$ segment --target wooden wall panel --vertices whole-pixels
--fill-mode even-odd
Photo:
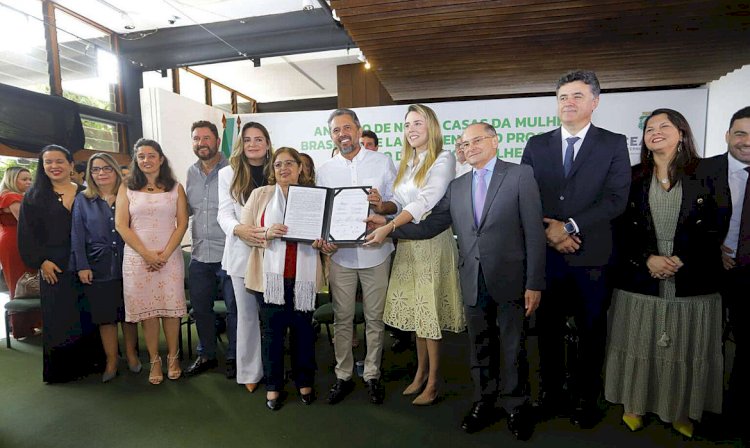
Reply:
[[[356,64],[342,65],[337,67],[338,88],[338,103],[340,108],[366,107],[388,105],[394,104],[393,100],[388,92],[383,86],[373,70],[368,70],[364,69],[364,64]]]
[[[573,69],[596,70],[604,89],[636,88],[704,84],[750,62],[750,0],[661,0],[657,2],[630,0],[333,0],[331,4],[347,31],[372,65],[372,70],[393,99],[402,102],[424,99],[510,95],[530,93],[552,93],[559,76]],[[367,90],[368,102],[373,91]]]

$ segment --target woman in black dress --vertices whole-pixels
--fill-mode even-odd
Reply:
[[[19,252],[26,265],[34,269],[39,269],[43,328],[43,381],[50,383],[70,381],[95,371],[102,362],[102,349],[96,328],[91,322],[87,304],[80,295],[75,279],[76,273],[68,268],[71,255],[71,210],[79,187],[70,181],[70,174],[73,167],[73,159],[68,149],[55,145],[49,145],[41,150],[38,160],[38,170],[33,187],[23,200],[19,215],[18,238]]]

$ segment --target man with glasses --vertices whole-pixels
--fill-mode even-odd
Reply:
[[[611,294],[607,276],[613,245],[611,224],[626,208],[631,176],[630,161],[625,137],[591,125],[592,114],[598,105],[600,89],[595,72],[577,71],[564,75],[557,83],[557,105],[562,127],[529,139],[521,163],[531,166],[540,189],[546,226],[547,250],[547,289],[545,305],[539,312],[538,321],[542,397],[540,401],[543,411],[548,417],[569,411],[568,404],[573,404],[571,422],[583,428],[592,428],[601,418],[597,400],[601,391],[606,335],[606,314]],[[573,316],[578,339],[578,359],[565,362],[564,338],[567,319]],[[569,374],[567,388],[564,388],[566,366]],[[564,389],[572,396],[565,396]]]
[[[185,372],[188,376],[196,375],[217,367],[218,363],[216,356],[216,317],[212,309],[218,292],[225,301],[227,310],[226,325],[228,344],[226,355],[226,378],[231,379],[236,377],[236,360],[235,356],[237,312],[234,293],[231,281],[221,266],[225,240],[225,235],[218,223],[218,171],[229,164],[219,150],[220,144],[217,127],[213,123],[206,121],[197,121],[191,127],[193,150],[199,160],[187,170],[186,192],[192,221],[192,251],[189,269],[189,288],[190,298],[199,338],[198,355],[195,361]]]
[[[452,225],[458,239],[459,255],[459,272],[470,343],[471,374],[474,386],[474,404],[462,421],[461,428],[468,433],[476,432],[493,423],[496,403],[500,404],[508,414],[507,427],[518,440],[527,440],[533,432],[533,418],[528,408],[527,378],[520,376],[527,371],[521,352],[524,345],[524,319],[532,314],[540,304],[541,292],[544,288],[545,240],[539,191],[530,168],[497,160],[498,137],[494,128],[485,122],[466,127],[459,146],[472,170],[451,182],[445,195],[432,210],[431,214],[419,224],[408,223],[397,228],[392,221],[386,225],[393,225],[392,238],[425,239],[434,237]],[[386,220],[379,216],[370,216],[369,221],[382,225]]]
[[[353,379],[354,361],[352,350],[353,323],[355,312],[355,300],[358,282],[362,285],[367,350],[363,378],[366,384],[371,403],[380,405],[384,398],[384,391],[380,381],[380,370],[384,337],[383,313],[389,277],[391,253],[394,249],[393,243],[389,241],[377,247],[367,247],[351,245],[340,247],[332,254],[329,278],[334,314],[334,335],[333,339],[336,362],[335,372],[337,380],[329,392],[328,402],[335,405],[354,389]],[[367,198],[373,210],[379,213],[392,214],[397,211],[391,200],[396,169],[390,157],[379,152],[363,150],[360,145],[362,130],[356,113],[348,109],[336,109],[330,116],[328,123],[332,140],[339,152],[331,159],[322,164],[317,171],[317,185],[331,188],[367,185],[373,187]]]

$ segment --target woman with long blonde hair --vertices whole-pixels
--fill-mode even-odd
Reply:
[[[219,208],[217,220],[226,236],[225,247],[222,260],[222,267],[231,278],[237,306],[237,331],[236,354],[237,371],[236,380],[238,384],[243,384],[250,393],[254,392],[263,376],[260,329],[258,305],[255,297],[245,289],[245,274],[251,245],[261,244],[263,240],[263,229],[253,225],[240,223],[242,209],[253,191],[268,184],[268,176],[272,150],[270,135],[262,124],[255,122],[246,122],[243,127],[229,159],[229,165],[219,170],[218,181]]]
[[[402,330],[415,332],[418,361],[417,371],[410,385],[403,391],[404,395],[420,394],[412,401],[413,405],[431,405],[438,396],[440,338],[444,330],[459,332],[466,328],[458,278],[457,247],[450,228],[429,240],[400,240],[397,247],[388,289],[383,320],[387,324]],[[442,198],[455,175],[455,158],[451,152],[443,149],[443,140],[438,119],[433,110],[426,106],[417,104],[409,106],[404,123],[404,144],[401,161],[394,186],[394,199],[402,210],[389,225],[374,231],[373,241],[382,242],[395,228],[408,222],[419,223]]]

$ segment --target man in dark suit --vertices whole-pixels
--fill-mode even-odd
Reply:
[[[589,71],[576,71],[564,75],[557,83],[558,112],[563,127],[529,139],[521,162],[532,167],[541,193],[547,242],[547,275],[548,287],[544,307],[537,316],[542,389],[542,410],[549,416],[567,411],[570,398],[574,407],[571,422],[585,428],[593,427],[602,417],[596,403],[602,386],[601,376],[605,351],[606,317],[611,291],[607,276],[613,246],[611,222],[625,210],[631,178],[630,162],[625,137],[591,125],[591,116],[598,105],[600,89],[596,75]],[[573,315],[578,334],[578,360],[569,360],[567,390],[571,397],[563,393],[565,381],[564,334],[566,318]]]
[[[747,440],[748,430],[744,421],[747,404],[750,403],[750,389],[747,384],[748,372],[747,367],[747,350],[750,343],[746,320],[750,309],[748,298],[750,294],[750,194],[748,190],[750,167],[750,105],[736,112],[730,119],[730,126],[725,136],[728,147],[727,153],[705,160],[703,164],[704,168],[710,171],[709,177],[716,180],[719,203],[730,217],[729,228],[722,247],[725,272],[723,280],[722,297],[728,310],[728,315],[736,346],[734,361],[729,383],[729,388],[724,408],[734,430],[739,430],[742,437]]]
[[[474,404],[462,423],[462,428],[468,432],[478,431],[492,422],[493,410],[498,399],[508,414],[508,427],[516,438],[524,440],[529,438],[533,430],[533,421],[525,406],[528,401],[525,378],[519,378],[520,353],[524,342],[524,316],[529,317],[539,305],[544,286],[545,240],[539,191],[530,168],[505,162],[496,158],[498,138],[495,128],[485,123],[468,126],[462,137],[462,149],[473,170],[451,182],[446,193],[427,218],[417,225],[410,223],[397,228],[392,221],[385,225],[393,226],[392,238],[425,239],[434,237],[452,225],[458,238],[459,254],[459,272],[471,346],[471,373],[474,384]],[[384,224],[385,218],[374,214],[369,221]]]

